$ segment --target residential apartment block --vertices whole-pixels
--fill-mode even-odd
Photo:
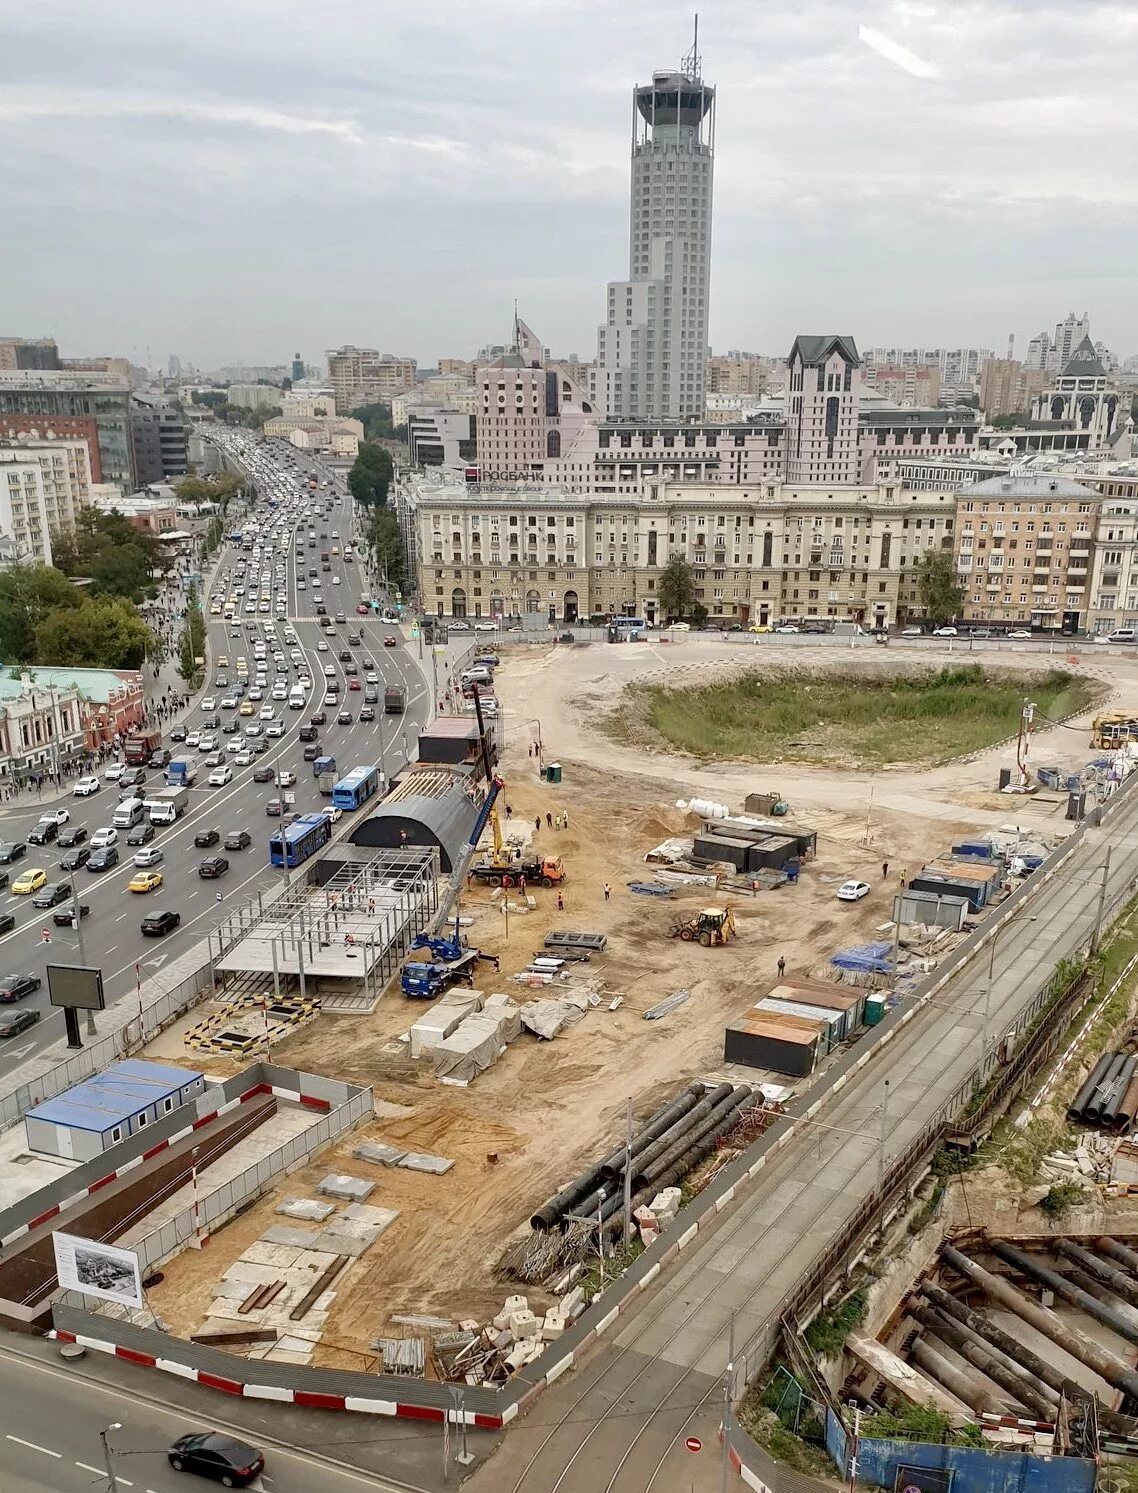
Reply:
[[[364,404],[389,400],[394,395],[414,386],[416,380],[417,364],[416,359],[380,354],[377,350],[347,345],[327,352],[329,379],[334,395],[337,413],[345,414]]]
[[[12,552],[18,563],[51,565],[53,540],[75,532],[77,515],[90,500],[92,485],[87,441],[81,439],[39,440],[29,436],[12,440],[0,439],[0,535],[12,541]]]
[[[101,481],[115,484],[124,493],[134,489],[130,415],[130,390],[127,382],[115,374],[19,369],[0,371],[0,429],[9,417],[23,418],[46,430],[58,421],[81,419],[94,421],[97,435]]]

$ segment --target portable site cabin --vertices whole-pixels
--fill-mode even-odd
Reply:
[[[751,1008],[726,1029],[724,1054],[725,1060],[758,1069],[767,1069],[795,1077],[806,1077],[812,1072],[818,1057],[821,1038],[821,1024],[793,1016],[780,1017],[759,1012]]]
[[[204,1091],[205,1075],[179,1067],[127,1058],[28,1111],[24,1118],[28,1150],[85,1162],[191,1101]]]
[[[970,910],[970,903],[967,896],[917,889],[910,885],[894,898],[894,919],[904,924],[920,924],[945,928],[955,931],[960,931]]]
[[[778,1002],[796,1003],[809,1009],[834,1011],[842,1015],[839,1040],[846,1040],[865,1022],[865,1006],[868,990],[854,986],[836,985],[803,977],[790,976],[767,990],[765,999]]]

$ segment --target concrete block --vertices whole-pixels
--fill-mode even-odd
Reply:
[[[284,1268],[296,1261],[296,1252],[313,1248],[318,1234],[317,1230],[274,1225],[265,1231],[258,1242],[245,1251],[247,1257],[256,1258],[256,1252],[264,1245],[284,1246],[292,1249],[293,1255],[287,1262],[278,1258],[276,1262]],[[266,1259],[263,1263],[274,1263]]]
[[[682,1194],[678,1187],[665,1188],[653,1198],[649,1206],[658,1219],[670,1222],[679,1210]]]
[[[507,1317],[514,1313],[528,1310],[529,1305],[527,1296],[514,1294],[509,1296],[505,1299],[503,1310]]]
[[[360,1202],[364,1201],[374,1189],[376,1184],[366,1179],[346,1174],[330,1174],[317,1183],[316,1190],[319,1194]]]
[[[504,1362],[508,1369],[515,1371],[525,1366],[530,1360],[527,1344],[517,1344],[506,1356]]]
[[[407,1153],[404,1149],[387,1143],[371,1142],[366,1142],[353,1149],[353,1158],[373,1163],[389,1166],[397,1165]]]
[[[510,1313],[504,1310],[496,1314],[492,1320],[492,1324],[495,1330],[500,1332],[508,1330]]]
[[[557,1310],[564,1319],[571,1320],[576,1307],[584,1301],[584,1289],[580,1286],[576,1286],[560,1300]]]
[[[541,1326],[541,1336],[544,1341],[553,1341],[562,1335],[566,1326],[565,1320],[560,1313],[554,1310],[550,1310],[546,1314]]]
[[[509,1329],[514,1340],[519,1341],[537,1336],[540,1332],[540,1325],[535,1315],[527,1309],[510,1314]]]
[[[321,1202],[314,1199],[289,1199],[279,1205],[274,1211],[278,1214],[317,1223],[324,1221],[335,1212],[335,1204]]]

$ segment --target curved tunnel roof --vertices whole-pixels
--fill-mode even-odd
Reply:
[[[350,844],[368,848],[397,848],[409,844],[439,849],[441,870],[449,873],[467,845],[478,814],[482,794],[471,798],[472,780],[468,775],[438,769],[426,769],[410,774],[349,836]]]

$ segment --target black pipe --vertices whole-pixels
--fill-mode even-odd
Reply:
[[[1126,1266],[1132,1271],[1138,1274],[1138,1253],[1129,1248],[1113,1238],[1106,1236],[1100,1236],[1094,1240],[1095,1247],[1105,1254]]]
[[[949,1362],[924,1339],[918,1338],[910,1350],[910,1360],[928,1377],[978,1415],[987,1412],[1000,1417],[1007,1412],[1004,1404],[989,1390],[976,1379],[971,1372]]]
[[[1083,1117],[1088,1124],[1098,1125],[1101,1115],[1101,1110],[1104,1099],[1109,1099],[1113,1081],[1125,1061],[1125,1054],[1115,1054],[1104,1078],[1093,1096],[1084,1108]]]
[[[1104,1052],[1093,1067],[1088,1077],[1077,1093],[1067,1110],[1067,1119],[1075,1123],[1083,1118],[1083,1111],[1104,1079],[1113,1061],[1115,1054],[1108,1052]]]
[[[640,1154],[654,1141],[679,1121],[712,1092],[702,1084],[692,1084],[682,1094],[650,1115],[640,1130],[634,1133],[632,1143],[632,1154],[634,1158]],[[615,1177],[623,1174],[626,1155],[626,1145],[621,1145],[600,1162],[601,1170]]]
[[[1107,1128],[1113,1128],[1117,1125],[1118,1111],[1138,1065],[1138,1058],[1132,1056],[1127,1058],[1112,1084],[1110,1098],[1100,1108],[1100,1124]]]
[[[1047,1287],[1064,1300],[1092,1316],[1132,1343],[1138,1344],[1138,1328],[1118,1312],[1072,1282],[1067,1276],[1042,1264],[1022,1250],[1002,1240],[988,1240],[988,1246],[992,1252],[1009,1264]]]
[[[1115,1127],[1116,1131],[1123,1131],[1132,1126],[1138,1114],[1138,1076],[1134,1076],[1131,1080],[1117,1110]]]
[[[727,1114],[733,1115],[752,1097],[753,1091],[748,1084],[734,1089],[729,1096],[723,1100],[696,1126],[686,1133],[669,1148],[646,1166],[639,1166],[634,1169],[634,1185],[647,1185],[654,1182],[665,1172],[689,1149],[698,1143],[706,1132],[715,1128]]]
[[[990,1346],[959,1323],[954,1322],[931,1307],[918,1307],[914,1313],[916,1319],[1011,1397],[1016,1412],[1025,1411],[1045,1420],[1054,1420],[1055,1408],[1038,1389],[1025,1382],[1021,1376],[1010,1369]]]
[[[695,1129],[700,1121],[706,1118],[732,1095],[734,1091],[732,1084],[724,1084],[708,1090],[703,1101],[665,1130],[661,1132],[633,1156],[634,1177],[641,1175],[657,1158],[669,1150],[687,1132]]]

